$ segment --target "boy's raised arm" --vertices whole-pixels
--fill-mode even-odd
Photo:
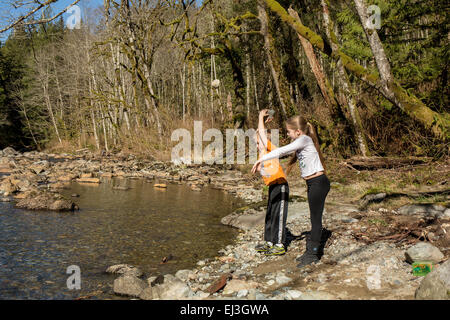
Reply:
[[[264,146],[266,149],[268,145],[268,144],[265,126],[264,123],[264,117],[268,115],[268,110],[266,109],[264,109],[260,111],[259,116],[258,129],[257,131],[258,137]]]

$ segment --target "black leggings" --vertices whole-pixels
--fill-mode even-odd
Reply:
[[[330,189],[330,182],[326,175],[322,173],[322,175],[306,180],[307,186],[308,201],[310,209],[311,231],[310,240],[313,245],[317,245],[320,243],[322,230],[322,218],[324,207],[326,197]]]

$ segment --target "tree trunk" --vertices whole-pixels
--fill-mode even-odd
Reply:
[[[48,81],[44,81],[42,84],[43,90],[43,92],[47,108],[48,111],[50,115],[55,131],[56,134],[60,144],[62,143],[56,121],[52,107],[48,90]]]
[[[380,76],[382,85],[384,90],[388,91],[390,86],[393,81],[393,78],[390,65],[387,57],[384,50],[383,46],[375,29],[368,29],[367,23],[368,21],[367,8],[363,0],[354,0],[355,5],[363,28],[371,48]]]
[[[252,74],[254,90],[255,101],[256,107],[256,109],[259,113],[260,108],[258,99],[257,86],[255,74],[254,65],[253,60],[252,63]]]

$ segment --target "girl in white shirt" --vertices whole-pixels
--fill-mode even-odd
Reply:
[[[322,218],[324,207],[326,197],[330,189],[330,183],[326,175],[323,158],[319,145],[317,135],[312,125],[302,116],[296,116],[289,118],[286,122],[286,127],[288,135],[293,141],[289,144],[274,150],[260,158],[254,165],[251,173],[255,173],[260,163],[272,159],[281,157],[288,154],[294,153],[289,163],[286,172],[287,176],[298,159],[302,178],[306,180],[307,186],[308,201],[310,209],[311,231],[306,243],[306,251],[301,257],[297,259],[300,263],[296,266],[300,268],[312,263],[319,261],[322,255],[321,239],[322,233]]]

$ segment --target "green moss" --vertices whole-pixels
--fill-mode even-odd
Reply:
[[[429,128],[439,137],[448,140],[449,136],[449,132],[450,122],[446,117],[435,112],[422,103],[417,97],[408,95],[407,91],[400,86],[395,80],[390,87],[403,110],[408,114]]]
[[[367,195],[382,193],[386,192],[385,190],[380,188],[374,187],[373,187],[369,189],[365,192],[364,196]]]
[[[343,64],[345,68],[360,78],[367,81],[373,85],[376,85],[380,78],[378,72],[371,72],[356,62],[350,57],[340,50],[338,50],[337,55],[340,57]]]
[[[323,51],[324,49],[324,43],[322,38],[310,29],[298,22],[292,17],[286,11],[277,1],[273,0],[266,0],[265,2],[270,9],[279,15],[281,19],[293,27],[297,32],[310,41],[312,45],[318,48]]]
[[[369,219],[368,222],[372,224],[384,226],[384,227],[389,225],[388,224],[385,220],[381,219]]]

